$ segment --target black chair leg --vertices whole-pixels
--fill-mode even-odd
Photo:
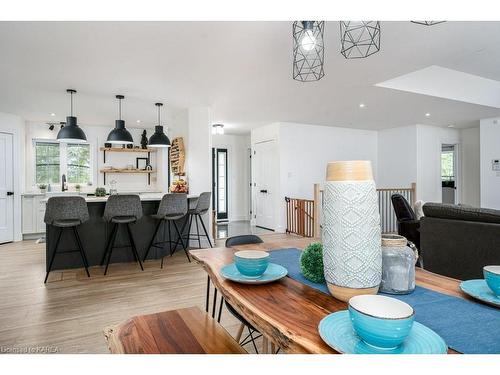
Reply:
[[[225,297],[221,296],[221,299],[219,307],[218,317],[217,322],[220,323],[221,319],[222,310],[223,306],[224,298]]]
[[[191,262],[191,260],[188,251],[181,238],[181,243],[186,256],[189,262]],[[180,236],[180,233],[176,223],[173,220],[173,224],[175,229],[178,236]]]
[[[209,303],[210,285],[210,277],[211,276],[207,275],[207,283],[206,300],[206,310],[207,314],[209,310]]]
[[[119,224],[115,224],[115,226],[112,232],[109,245],[109,250],[106,251],[107,255],[107,260],[104,274],[106,276],[109,265],[112,254],[113,249],[114,245],[119,226]]]
[[[183,234],[185,229],[188,224],[190,220],[190,215],[189,215],[184,222],[181,229],[181,234]],[[181,243],[182,241],[182,236],[176,240],[174,247],[176,249],[180,239]],[[189,237],[189,231],[188,233],[188,237]],[[189,243],[189,239],[188,238],[188,243]]]
[[[154,233],[148,246],[145,254],[143,258],[143,262],[145,261],[148,255],[156,237],[159,230],[161,224],[161,220],[159,220],[156,226]]]
[[[214,287],[214,296],[212,310],[212,318],[216,319],[215,318],[215,314],[217,301],[217,292],[218,292],[217,288]]]
[[[197,237],[200,250],[202,248],[201,245],[201,240],[199,230],[198,219],[198,215],[194,215],[194,218],[196,223]]]
[[[111,245],[114,240],[115,235],[118,228],[118,224],[113,224],[113,229],[112,227],[111,233],[109,237],[108,242],[107,244],[101,260],[100,265],[103,266],[109,251]]]
[[[209,236],[206,228],[202,219],[200,215],[198,215],[199,219],[201,223],[207,239],[211,248],[213,247]]]
[[[130,224],[128,222],[126,225],[132,249],[132,251],[136,260],[139,264],[142,271],[144,270],[143,266],[138,254],[134,239],[130,228]]]
[[[76,227],[71,227],[73,228],[73,232],[77,243],[84,266],[88,277],[90,277],[90,274],[88,268],[89,266],[84,249],[82,244]]]
[[[54,251],[50,260],[48,269],[46,273],[46,276],[44,280],[44,284],[46,283],[50,272],[52,268],[52,267],[59,244],[63,229],[61,228],[60,227],[59,231],[55,246]]]

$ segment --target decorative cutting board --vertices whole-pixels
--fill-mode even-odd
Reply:
[[[173,174],[181,176],[185,174],[184,168],[185,160],[185,149],[183,139],[182,137],[177,137],[172,140],[170,150],[170,164],[171,170]]]

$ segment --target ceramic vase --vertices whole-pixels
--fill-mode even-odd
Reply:
[[[324,193],[323,214],[324,218],[323,231],[323,249],[324,273],[329,291],[337,299],[347,302],[351,297],[362,294],[376,294],[381,281],[382,267],[380,218],[378,208],[378,199],[370,161],[339,161],[328,163]]]

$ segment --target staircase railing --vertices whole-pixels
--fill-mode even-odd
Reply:
[[[323,190],[321,184],[314,184],[314,196],[312,200],[292,198],[286,197],[287,233],[292,233],[307,237],[312,237],[321,238],[321,229],[323,221],[322,213],[323,201]],[[382,233],[393,233],[397,232],[397,221],[391,199],[392,194],[398,193],[404,196],[413,207],[416,199],[416,183],[412,183],[410,187],[386,188],[378,188],[377,190]]]

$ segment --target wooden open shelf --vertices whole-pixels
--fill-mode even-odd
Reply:
[[[106,185],[106,174],[147,174],[148,176],[148,185],[150,185],[151,174],[157,172],[154,170],[130,169],[124,168],[113,168],[115,169],[107,168],[103,168],[105,169],[100,169],[100,173],[104,173],[104,185]]]
[[[123,148],[113,147],[112,148],[100,147],[100,151],[111,152],[131,152],[142,153],[147,152],[147,153],[151,152],[155,152],[158,151],[154,148],[150,148],[144,149],[140,148],[136,149],[132,148],[132,149]]]

